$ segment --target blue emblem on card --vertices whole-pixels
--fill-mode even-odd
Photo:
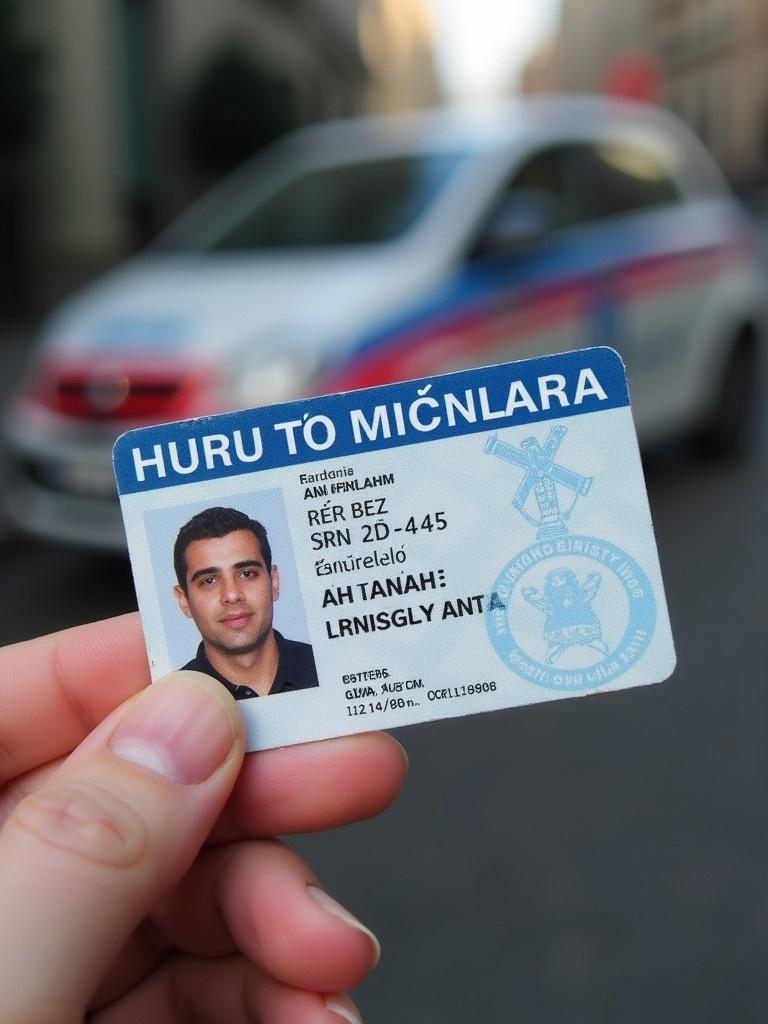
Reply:
[[[543,688],[578,691],[603,686],[635,665],[652,640],[656,623],[656,602],[645,572],[629,554],[606,539],[570,533],[567,526],[580,500],[588,496],[594,479],[555,461],[568,429],[554,425],[543,440],[529,435],[517,447],[492,434],[485,443],[484,452],[524,471],[511,505],[536,532],[536,542],[514,555],[497,577],[486,605],[486,628],[494,648],[505,665],[527,681]]]

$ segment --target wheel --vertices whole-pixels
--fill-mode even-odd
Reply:
[[[713,410],[695,436],[696,445],[703,454],[719,458],[735,457],[746,452],[752,439],[754,421],[759,403],[760,387],[758,349],[754,332],[750,330],[742,332],[733,345],[724,368],[719,391]]]

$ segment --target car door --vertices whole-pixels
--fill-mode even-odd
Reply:
[[[636,418],[644,431],[662,427],[674,413],[675,400],[702,285],[702,257],[696,228],[674,173],[675,151],[660,139],[606,134],[591,141],[572,146],[563,156],[563,175],[576,223],[581,225],[582,241],[599,265],[594,268],[593,336],[601,343],[609,344],[620,352],[627,366]]]
[[[609,137],[583,137],[529,148],[500,182],[454,270],[424,300],[360,343],[333,386],[363,386],[595,345],[610,345],[620,351],[628,366],[641,417],[645,406],[667,402],[670,390],[663,376],[676,347],[669,336],[683,329],[684,305],[677,292],[649,295],[664,234],[653,219],[677,207],[673,182],[648,169],[648,159],[626,151]],[[681,242],[672,230],[664,241],[672,249]]]
[[[573,143],[545,144],[519,160],[494,198],[468,252],[461,278],[461,291],[475,297],[474,310],[480,326],[471,349],[474,361],[488,363],[529,357],[602,343],[615,336],[616,301],[602,255],[584,238],[580,197],[574,194],[570,174]]]
[[[439,283],[414,305],[401,311],[358,342],[329,383],[334,389],[346,389],[540,355],[604,342],[612,331],[597,335],[594,328],[597,260],[572,227],[575,217],[565,185],[564,157],[569,147],[549,144],[530,149],[502,174],[452,267]],[[504,233],[511,205],[516,210],[522,230]],[[603,305],[603,320],[613,305],[608,295]]]

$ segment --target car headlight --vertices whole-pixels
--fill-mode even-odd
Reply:
[[[310,354],[293,353],[268,356],[261,361],[236,364],[227,375],[225,386],[226,400],[234,407],[242,408],[263,406],[293,400],[303,395],[309,382],[316,373],[319,363],[318,358]]]

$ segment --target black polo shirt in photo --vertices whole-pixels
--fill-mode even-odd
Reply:
[[[318,686],[318,681],[312,646],[298,641],[287,640],[278,631],[274,630],[279,652],[277,671],[268,695]],[[213,677],[226,687],[236,700],[260,696],[256,691],[245,685],[234,684],[221,675],[211,664],[206,654],[203,641],[201,642],[195,657],[182,668],[202,672]]]

